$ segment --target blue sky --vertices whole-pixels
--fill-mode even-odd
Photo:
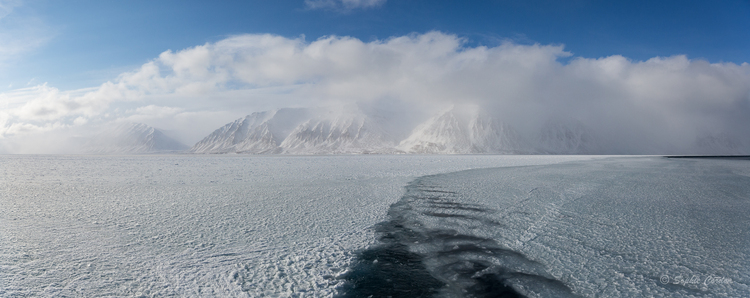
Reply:
[[[437,30],[467,38],[470,45],[495,45],[504,40],[510,39],[518,43],[563,44],[572,55],[592,58],[620,55],[636,60],[646,60],[653,57],[686,54],[689,58],[740,63],[750,61],[750,1],[443,1],[439,0],[419,1],[390,0],[372,7],[344,9],[340,7],[312,9],[301,0],[257,1],[79,1],[32,0],[18,2],[10,14],[0,21],[1,26],[34,26],[27,34],[38,36],[42,41],[28,47],[7,62],[0,76],[0,88],[23,86],[30,81],[43,82],[66,89],[90,87],[115,78],[120,72],[137,67],[167,50],[179,50],[243,33],[270,33],[288,37],[303,35],[310,41],[328,35],[352,36],[365,41]]]
[[[66,138],[82,138],[107,124],[122,122],[140,122],[160,128],[190,146],[218,127],[250,113],[274,108],[324,105],[395,106],[414,117],[455,104],[477,104],[519,129],[531,131],[548,117],[571,118],[624,141],[645,144],[667,142],[676,148],[708,136],[717,139],[739,138],[750,146],[750,91],[750,1],[492,1],[390,0],[158,1],[0,0],[0,152],[46,153],[38,148],[58,148]]]

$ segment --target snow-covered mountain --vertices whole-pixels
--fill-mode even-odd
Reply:
[[[544,123],[537,138],[537,143],[536,147],[540,153],[549,154],[602,154],[601,145],[599,139],[592,133],[590,129],[580,122],[573,119],[550,119]]]
[[[196,153],[244,153],[261,154],[278,153],[282,152],[280,145],[296,126],[308,119],[310,112],[306,109],[300,109],[286,108],[277,110],[254,113],[226,125],[218,129],[193,146],[190,151]]]
[[[183,151],[189,148],[187,146],[167,136],[161,131],[150,126],[140,123],[123,123],[118,125],[105,128],[103,131],[87,141],[84,145],[84,152],[92,154],[136,154]]]
[[[382,153],[451,154],[604,154],[608,153],[602,139],[583,123],[571,118],[552,118],[538,128],[527,127],[526,135],[521,135],[509,124],[503,122],[487,113],[477,106],[462,105],[452,107],[428,118],[420,123],[420,117],[406,114],[392,114],[363,110],[356,107],[327,109],[319,108],[309,108],[283,109],[254,113],[221,127],[193,146],[190,152],[201,153],[295,154],[349,154]],[[743,146],[727,141],[725,137],[700,139],[699,146],[706,148],[706,152],[730,152]]]
[[[388,138],[388,134],[374,121],[356,109],[334,111],[319,109],[281,109],[277,110],[254,113],[224,126],[218,129],[192,147],[191,152],[200,153],[300,154],[335,154],[378,153],[393,153],[394,142]]]
[[[387,138],[387,133],[366,116],[360,113],[351,114],[339,112],[337,113],[328,113],[324,116],[311,119],[296,127],[280,145],[284,153],[295,154],[341,154],[364,153],[391,153],[395,144]]]
[[[518,134],[508,125],[497,121],[488,115],[481,112],[479,107],[472,106],[466,107],[454,107],[447,111],[426,121],[414,129],[413,133],[399,144],[397,148],[408,153],[472,154],[477,153],[499,153],[503,154],[528,153],[529,148]]]

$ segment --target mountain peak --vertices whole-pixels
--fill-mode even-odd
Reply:
[[[93,154],[136,154],[166,152],[182,151],[189,147],[165,135],[162,131],[142,123],[126,122],[107,127],[101,132],[86,142],[84,146],[86,152]]]
[[[399,144],[398,149],[411,153],[436,153],[459,154],[486,153],[519,153],[527,150],[523,140],[509,125],[497,121],[492,117],[481,111],[477,105],[462,105],[460,106],[453,106],[448,110],[437,116],[433,117],[417,127],[410,136]]]

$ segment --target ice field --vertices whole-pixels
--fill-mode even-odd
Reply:
[[[382,288],[398,289],[387,293],[396,296],[400,291],[422,289],[416,294],[443,297],[750,297],[750,164],[750,160],[702,159],[669,159],[661,157],[620,157],[553,165],[484,169],[422,177],[410,183],[403,198],[389,209],[389,220],[377,226],[380,242],[362,253],[348,277],[350,283],[343,288],[349,296],[365,297],[382,292]]]
[[[127,296],[311,297],[326,296],[366,297],[372,294],[397,296],[478,297],[498,295],[541,297],[581,296],[586,297],[627,296],[741,297],[750,295],[750,160],[696,159],[669,159],[661,157],[528,156],[402,156],[374,155],[338,156],[148,155],[140,156],[0,156],[0,297],[55,296]]]

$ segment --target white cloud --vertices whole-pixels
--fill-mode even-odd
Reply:
[[[82,116],[79,116],[73,120],[73,125],[79,126],[82,125],[86,125],[84,124],[88,123],[88,119]]]
[[[684,56],[658,57],[645,61],[633,61],[621,56],[594,58],[576,57],[563,64],[559,58],[571,56],[560,45],[522,45],[507,43],[494,47],[467,47],[464,40],[454,35],[432,32],[368,42],[353,38],[331,36],[309,42],[301,38],[288,38],[272,35],[242,35],[178,51],[167,51],[134,71],[121,74],[117,79],[95,88],[67,91],[41,85],[0,94],[0,135],[9,136],[64,128],[74,125],[94,125],[117,119],[142,122],[175,131],[185,143],[194,142],[220,125],[257,110],[281,107],[352,103],[373,106],[396,103],[418,115],[449,104],[469,102],[479,104],[524,132],[532,132],[548,117],[568,117],[578,119],[623,148],[630,146],[635,153],[646,145],[656,148],[662,143],[679,146],[692,142],[701,134],[725,133],[750,139],[745,129],[750,123],[750,65],[691,60]]]
[[[387,0],[305,0],[305,5],[310,9],[327,9],[341,11],[345,12],[350,11],[356,9],[362,9],[378,7],[383,5]]]

